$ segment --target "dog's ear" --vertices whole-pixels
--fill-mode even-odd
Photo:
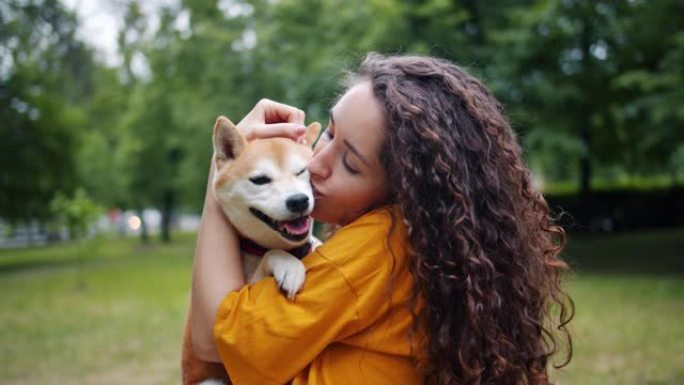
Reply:
[[[216,121],[213,133],[214,160],[216,164],[217,169],[219,169],[227,162],[236,158],[242,152],[246,145],[246,141],[233,123],[227,118],[221,115]]]
[[[316,122],[314,122],[309,125],[308,125],[305,136],[306,140],[306,144],[310,146],[313,146],[320,133],[322,128],[320,123]]]

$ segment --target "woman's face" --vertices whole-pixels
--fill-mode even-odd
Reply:
[[[350,88],[330,111],[330,119],[328,127],[319,140],[314,150],[314,156],[309,164],[312,185],[314,190],[315,204],[312,215],[315,219],[328,223],[343,225],[349,223],[375,206],[384,202],[387,197],[386,175],[380,163],[379,154],[385,138],[384,116],[380,105],[373,95],[370,81],[363,81]]]

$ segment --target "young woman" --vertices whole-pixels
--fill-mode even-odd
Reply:
[[[545,200],[532,186],[530,173],[523,163],[520,146],[497,101],[483,85],[454,64],[435,58],[368,55],[330,114],[330,124],[315,148],[309,168],[316,198],[314,219],[342,226],[331,239],[303,260],[307,268],[306,284],[293,302],[281,295],[272,278],[244,287],[235,235],[211,196],[207,196],[195,259],[192,302],[193,340],[200,358],[222,360],[235,384],[548,384],[547,366],[557,347],[556,328],[572,348],[565,326],[573,315],[573,304],[560,287],[561,274],[568,266],[557,257],[564,243],[564,231],[553,223]],[[238,126],[250,137],[297,136],[305,117],[300,110],[264,100]]]

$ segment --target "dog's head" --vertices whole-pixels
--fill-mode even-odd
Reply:
[[[258,139],[247,142],[232,122],[224,117],[218,117],[213,133],[214,155],[213,162],[214,176],[212,185],[216,198],[232,224],[241,235],[267,248],[289,249],[301,245],[307,241],[311,233],[312,222],[309,216],[313,208],[313,196],[307,164],[312,156],[311,146],[321,130],[320,124],[314,123],[308,126],[306,134],[306,144],[299,144],[289,139],[281,138]]]

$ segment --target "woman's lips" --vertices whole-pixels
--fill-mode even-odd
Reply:
[[[312,187],[314,198],[314,199],[318,199],[324,196],[316,187],[312,182]]]

